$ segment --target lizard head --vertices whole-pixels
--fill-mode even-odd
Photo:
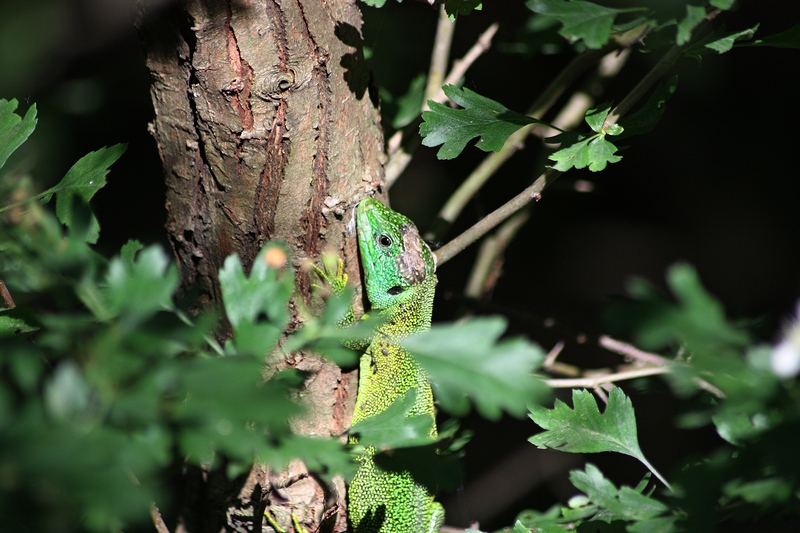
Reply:
[[[434,256],[427,244],[422,240],[416,227],[411,220],[385,206],[375,199],[369,198],[360,202],[356,209],[356,220],[358,231],[358,239],[368,298],[373,308],[380,309],[402,302],[414,295],[416,287],[426,280],[434,276],[435,266]]]

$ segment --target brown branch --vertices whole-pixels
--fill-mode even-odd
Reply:
[[[582,371],[577,367],[555,361],[563,349],[563,342],[557,343],[547,356],[542,366],[543,371],[571,376],[567,378],[547,379],[545,383],[552,388],[592,388],[600,397],[604,396],[600,388],[606,388],[614,382],[670,373],[676,362],[656,354],[644,351],[630,344],[603,335],[597,340],[600,346],[629,360],[633,360],[641,364],[636,368],[626,368],[618,367],[614,370],[604,369],[597,369]],[[701,378],[695,377],[694,381],[697,386],[719,398],[725,398],[724,392]]]
[[[576,378],[552,379],[544,381],[550,388],[596,388],[609,383],[620,381],[670,373],[669,367],[646,367],[633,370],[609,373],[602,373],[595,376]]]
[[[4,282],[0,279],[0,295],[2,295],[3,301],[5,304],[5,308],[12,309],[16,307],[16,305],[7,287]]]
[[[170,533],[168,528],[161,515],[160,512],[154,502],[151,502],[150,509],[150,515],[156,529],[157,533]]]
[[[535,182],[505,204],[488,215],[457,237],[435,252],[437,260],[437,266],[440,266],[462,251],[467,247],[482,237],[492,229],[534,200],[541,200],[541,192],[562,173],[553,169],[547,169]]]

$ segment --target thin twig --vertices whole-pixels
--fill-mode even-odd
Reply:
[[[521,147],[525,136],[532,131],[533,126],[525,126],[510,136],[501,150],[488,156],[484,160],[451,197],[440,212],[434,228],[424,236],[428,241],[438,241],[466,204],[490,176],[512,155]],[[544,188],[561,174],[553,169],[548,169],[533,184],[504,205],[444,246],[435,252],[441,265],[514,213],[535,199],[539,199]],[[530,116],[539,118],[564,89],[571,84],[576,76],[617,45],[608,45],[604,49],[581,54],[553,82],[533,106]],[[686,45],[671,48],[653,69],[632,90],[609,115],[606,124],[612,124],[622,116],[629,111],[655,82],[665,75],[680,55]],[[707,15],[705,24],[715,17],[719,10],[714,10]],[[699,25],[695,32],[701,32],[704,25]]]
[[[0,294],[7,309],[12,309],[16,307],[16,305],[7,287],[4,282],[0,279]]]
[[[525,139],[536,126],[532,124],[521,128],[509,136],[500,151],[489,153],[450,197],[438,214],[436,224],[425,236],[426,240],[435,242],[441,239],[469,201],[486,182],[513,155],[523,147]],[[615,48],[612,44],[600,50],[592,51],[577,56],[558,74],[530,107],[527,115],[539,119],[546,113],[569,86],[581,75],[600,60],[604,55]]]
[[[420,112],[428,110],[428,100],[434,98],[441,90],[448,64],[455,26],[455,20],[450,20],[443,4],[440,9],[427,79],[426,87]],[[416,130],[420,121],[416,120],[395,132],[387,144],[389,159],[385,167],[385,187],[390,188],[409,163],[420,142]]]
[[[542,365],[542,370],[552,374],[558,374],[571,377],[577,377],[581,375],[581,369],[574,365],[562,363],[556,361],[557,357],[559,356],[565,345],[563,341],[559,341],[551,350],[546,357]]]
[[[462,251],[467,247],[482,237],[492,229],[534,200],[541,199],[541,192],[562,173],[553,169],[547,169],[535,182],[505,204],[482,219],[470,228],[444,246],[436,250],[437,266],[440,266]]]
[[[150,507],[150,515],[156,529],[157,533],[170,533],[168,528],[163,519],[157,507],[154,502],[151,502]]]
[[[669,360],[659,355],[644,351],[630,344],[617,340],[603,334],[598,340],[598,344],[602,347],[608,350],[631,359],[639,361],[650,365],[663,366],[669,363]]]
[[[439,16],[432,53],[427,82],[424,101],[422,108],[423,110],[427,109],[427,100],[434,97],[441,89],[442,83],[444,79],[448,64],[455,26],[455,20],[451,20],[446,12],[444,5],[440,7]]]
[[[634,346],[607,336],[601,336],[598,342],[601,347],[613,352],[644,363],[650,365],[662,366],[666,367],[675,363],[674,361],[654,353],[646,352]],[[698,387],[712,394],[718,398],[725,398],[725,393],[720,389],[699,377],[694,377],[693,380]]]
[[[390,158],[385,167],[385,181],[387,188],[391,187],[408,165],[416,148],[419,144],[419,136],[417,132],[418,120],[395,132],[387,143],[387,150]],[[478,40],[462,58],[454,62],[452,69],[445,79],[438,92],[434,91],[434,95],[424,100],[422,111],[428,110],[428,99],[442,104],[447,98],[441,90],[442,85],[453,84],[457,82],[477,59],[491,47],[491,42],[498,28],[498,24],[494,23],[482,33]],[[404,142],[404,139],[412,139],[414,142]]]
[[[502,264],[501,260],[508,246],[513,240],[517,233],[526,223],[530,217],[530,212],[525,210],[518,212],[503,223],[495,234],[483,240],[480,251],[469,278],[465,291],[465,296],[478,299],[492,290],[496,283]]]
[[[461,59],[454,61],[453,66],[439,89],[430,99],[440,103],[445,101],[446,97],[442,88],[444,85],[452,85],[458,83],[472,64],[482,55],[490,49],[492,41],[499,28],[499,24],[495,22],[491,25],[481,34],[476,42],[470,49]],[[427,100],[424,107],[427,109]]]
[[[498,278],[489,274],[497,271],[502,263],[501,257],[518,231],[530,216],[531,208],[517,213],[502,224],[494,236],[486,238],[482,244],[470,276],[466,291],[467,296],[479,298],[492,288],[487,285],[491,282]],[[584,83],[581,89],[575,91],[567,103],[553,121],[554,126],[567,130],[572,129],[582,121],[586,111],[593,104],[598,85],[617,74],[625,63],[629,55],[629,48],[618,52],[612,52],[605,55],[600,61],[596,74]],[[536,134],[538,128],[534,128],[531,133]]]
[[[600,374],[596,376],[579,378],[552,379],[544,381],[550,388],[594,388],[602,385],[608,383],[657,375],[665,374],[670,372],[669,367],[648,367],[639,369],[606,374]]]

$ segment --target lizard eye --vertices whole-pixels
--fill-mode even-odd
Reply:
[[[392,242],[391,238],[385,235],[381,235],[378,239],[378,243],[382,246],[387,248],[391,246]]]

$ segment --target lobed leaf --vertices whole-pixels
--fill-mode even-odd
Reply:
[[[442,408],[456,415],[468,412],[471,399],[482,416],[492,420],[498,419],[503,410],[514,416],[522,416],[528,404],[542,400],[547,390],[543,383],[532,374],[544,359],[544,354],[540,347],[523,339],[498,340],[506,327],[506,321],[500,317],[475,318],[463,323],[433,326],[430,331],[406,339],[401,342],[430,375],[435,394]]]
[[[160,310],[173,308],[172,297],[179,284],[177,268],[172,264],[164,251],[158,246],[151,246],[139,252],[133,261],[115,257],[110,261],[106,278],[108,306],[114,315],[125,315],[138,321]]]
[[[234,344],[238,353],[259,356],[269,353],[276,343],[289,319],[288,301],[294,289],[294,279],[292,270],[288,267],[288,253],[284,247],[277,243],[267,243],[254,262],[249,276],[245,275],[239,258],[234,255],[227,257],[218,275],[226,314],[234,331]]]
[[[643,456],[638,441],[635,414],[630,400],[618,387],[611,391],[605,411],[601,414],[592,393],[585,390],[573,390],[573,410],[560,400],[556,400],[553,410],[538,406],[530,407],[530,418],[546,431],[531,437],[529,441],[540,448],[550,448],[572,453],[618,452],[636,458],[655,474],[665,485],[670,486]]]
[[[550,141],[556,141],[563,140],[561,148],[548,157],[557,163],[552,167],[562,172],[566,172],[572,168],[580,169],[588,167],[590,171],[596,172],[604,170],[608,163],[614,163],[620,161],[623,157],[616,155],[617,147],[605,138],[605,135],[597,134],[588,137],[584,137],[577,134],[561,135],[547,139]],[[573,139],[578,139],[573,142],[569,142]]]
[[[620,120],[620,124],[624,129],[623,133],[618,137],[622,139],[636,135],[649,133],[655,126],[665,111],[667,101],[674,93],[677,87],[678,76],[674,75],[667,82],[660,84],[656,90],[652,93],[645,104],[635,112],[624,117]]]
[[[428,444],[431,442],[430,432],[432,427],[433,420],[430,415],[424,414],[413,416],[408,416],[415,405],[417,393],[416,389],[411,389],[408,393],[394,401],[386,410],[359,422],[351,427],[349,433],[359,435],[358,443],[365,446],[372,445],[379,449],[391,449]]]
[[[482,0],[445,0],[444,3],[445,10],[451,20],[455,20],[458,15],[469,15],[473,10],[482,11]]]
[[[756,39],[753,44],[755,46],[769,46],[783,48],[800,49],[800,24],[797,24],[788,30],[772,35],[760,39]]]
[[[752,38],[758,27],[758,23],[754,27],[740,31],[734,32],[728,32],[723,24],[698,41],[687,48],[684,53],[688,56],[693,57],[699,60],[704,55],[714,52],[721,54],[730,51],[737,41],[748,40]]]
[[[36,105],[32,104],[27,111],[24,118],[14,113],[18,105],[18,101],[15,99],[10,100],[0,99],[0,168],[2,168],[10,156],[20,145],[24,143],[34,130],[37,123],[37,114]]]
[[[512,111],[495,101],[480,95],[468,89],[448,85],[442,88],[446,95],[462,109],[454,109],[447,105],[429,101],[430,111],[423,112],[423,122],[420,126],[420,134],[423,138],[422,145],[430,147],[442,145],[437,154],[438,159],[452,159],[459,155],[471,139],[479,137],[476,147],[486,151],[499,151],[509,136],[519,129],[527,125],[542,122]]]
[[[702,6],[696,6],[689,4],[686,5],[686,16],[678,22],[677,29],[676,44],[680,46],[690,41],[692,36],[692,31],[705,19],[706,13],[706,8]]]
[[[610,481],[604,477],[598,468],[590,463],[587,463],[584,471],[576,470],[570,472],[570,480],[576,488],[582,491],[593,505],[588,506],[595,518],[610,523],[615,520],[636,521],[653,519],[669,511],[668,507],[659,501],[645,495],[641,491],[624,486],[619,489]]]
[[[76,222],[73,212],[73,197],[78,196],[88,203],[97,191],[105,185],[109,167],[125,152],[127,145],[123,144],[118,144],[110,147],[106,147],[86,155],[76,162],[58,184],[43,193],[45,203],[49,201],[52,194],[56,194],[56,214],[60,222],[68,227],[72,227]],[[99,235],[99,225],[92,214],[90,230],[85,242],[95,243]]]
[[[644,8],[636,8],[616,9],[581,0],[528,0],[526,4],[528,8],[537,13],[558,19],[563,26],[559,33],[572,41],[583,40],[587,47],[595,49],[600,48],[608,42],[612,34],[614,21],[617,16],[624,13],[644,11]]]

